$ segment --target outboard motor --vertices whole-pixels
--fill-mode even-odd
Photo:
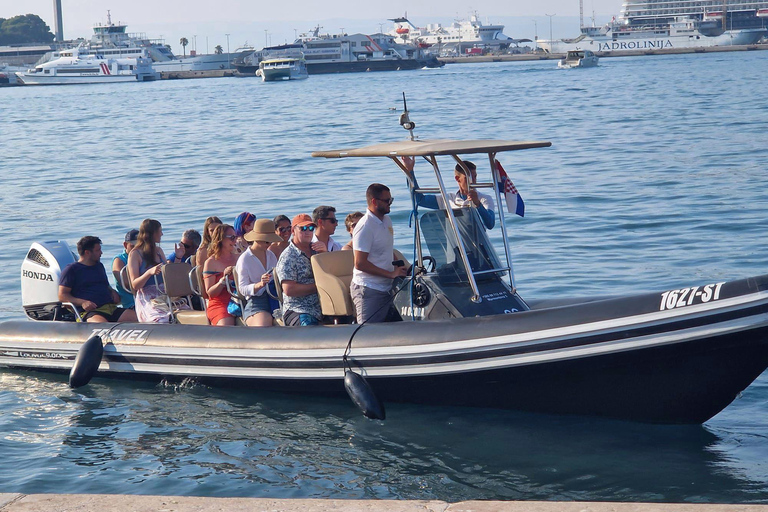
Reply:
[[[21,267],[21,281],[22,305],[27,316],[34,320],[74,320],[74,314],[68,310],[62,308],[58,298],[58,288],[62,271],[67,265],[76,261],[74,255],[65,241],[50,241],[52,242],[33,243],[24,260]]]

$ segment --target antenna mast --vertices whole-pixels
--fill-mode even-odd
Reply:
[[[405,92],[403,92],[403,100],[404,108],[399,121],[401,126],[405,129],[409,131],[411,141],[415,140],[415,135],[414,137],[413,130],[416,125],[409,118],[409,114],[406,101]]]

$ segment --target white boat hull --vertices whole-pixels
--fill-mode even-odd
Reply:
[[[261,77],[264,82],[272,81],[295,80],[307,79],[308,75],[305,71],[302,73],[297,70],[268,70],[266,71],[262,70]]]
[[[24,73],[16,73],[17,78],[25,85],[56,85],[79,84],[115,83],[126,82],[151,81],[158,78],[153,75],[144,75],[144,76],[132,74],[128,75],[104,75],[82,76],[43,75]]]
[[[706,36],[697,31],[685,34],[674,34],[644,37],[638,34],[639,37],[618,37],[614,40],[611,35],[588,37],[582,37],[571,40],[539,40],[538,43],[541,48],[550,53],[566,53],[574,50],[585,49],[605,54],[613,52],[632,51],[646,52],[660,50],[709,48],[707,47],[746,45],[755,44],[766,32],[762,29],[729,30],[718,36]]]

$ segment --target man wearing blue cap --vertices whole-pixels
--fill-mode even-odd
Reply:
[[[133,249],[136,244],[139,232],[139,229],[132,229],[126,233],[123,245],[124,251],[113,258],[112,269],[116,284],[116,289],[121,299],[121,304],[124,309],[132,309],[135,307],[134,296],[121,285],[120,273],[127,263],[129,254]]]

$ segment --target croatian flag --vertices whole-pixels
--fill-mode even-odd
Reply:
[[[499,192],[505,196],[508,213],[514,213],[524,218],[525,208],[524,201],[498,160],[495,160],[500,180],[497,184],[499,188]]]

